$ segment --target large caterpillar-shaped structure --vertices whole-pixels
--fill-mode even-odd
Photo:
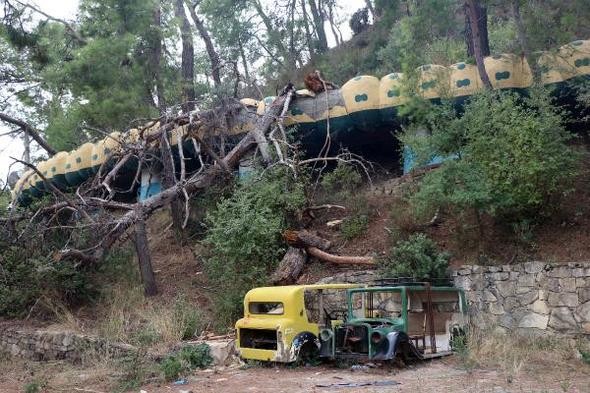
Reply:
[[[296,99],[291,103],[285,125],[291,128],[305,150],[311,153],[320,150],[324,143],[328,124],[333,146],[344,147],[354,151],[363,148],[390,155],[394,159],[399,159],[398,148],[394,145],[392,135],[401,124],[397,109],[409,100],[402,89],[403,73],[392,73],[379,78],[372,76],[358,76],[348,81],[339,89],[315,94],[307,90],[297,90]],[[146,138],[160,127],[156,125],[142,132],[134,128],[124,133],[115,132],[94,143],[85,143],[75,150],[68,152],[61,152],[47,160],[37,164],[37,169],[49,181],[62,190],[77,187],[120,154],[124,145]],[[462,62],[447,67],[439,65],[424,65],[419,67],[417,92],[425,98],[434,101],[451,96],[460,106],[467,98],[484,89],[476,65]],[[576,84],[590,77],[590,40],[577,40],[561,47],[557,51],[539,53],[537,66],[540,71],[540,81],[547,86],[554,86],[556,92],[567,93]],[[501,54],[485,58],[485,67],[494,89],[525,90],[534,82],[531,68],[524,57],[511,54]],[[115,187],[120,190],[127,190],[126,197],[145,199],[161,191],[157,167],[147,166],[141,172],[141,185],[134,186],[138,162],[132,159],[118,172]],[[240,100],[244,107],[237,110],[231,123],[229,133],[237,138],[253,129],[258,117],[264,115],[266,106],[273,101],[275,97],[268,97],[260,101],[247,98]],[[35,171],[27,170],[13,188],[13,202],[26,206],[35,198],[41,197],[49,191],[41,177]],[[185,157],[195,166],[197,144],[189,135],[187,125],[170,131],[169,137],[178,161],[178,144],[182,144]],[[412,166],[411,157],[405,157],[404,171],[408,171]],[[203,128],[202,133],[212,133]]]

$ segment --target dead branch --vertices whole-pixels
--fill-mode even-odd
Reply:
[[[327,262],[335,264],[356,265],[375,265],[375,261],[373,257],[346,256],[339,256],[327,253],[315,247],[307,247],[306,250],[308,254],[321,260]]]
[[[12,117],[4,113],[0,113],[0,120],[5,122],[19,126],[22,130],[30,136],[51,156],[55,155],[57,152],[54,148],[49,145],[41,135],[41,132],[29,124],[21,120]]]
[[[300,248],[315,247],[324,250],[328,250],[331,246],[331,242],[316,235],[310,232],[305,230],[297,231],[292,230],[288,230],[283,233],[283,239],[292,247],[296,248]]]

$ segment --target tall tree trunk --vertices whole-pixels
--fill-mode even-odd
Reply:
[[[366,6],[373,18],[373,22],[374,22],[378,21],[381,17],[381,13],[379,12],[380,10],[373,6],[373,1],[371,0],[365,0]]]
[[[466,20],[466,39],[468,50],[472,50],[482,82],[486,89],[491,89],[492,86],[484,64],[484,57],[489,55],[489,50],[487,26],[487,14],[485,8],[481,7],[478,0],[467,0],[464,5],[465,16]]]
[[[334,38],[335,38],[336,46],[340,46],[342,42],[338,34],[338,30],[337,23],[335,23],[334,16],[333,7],[333,3],[329,3],[325,5],[328,7],[328,19]]]
[[[248,62],[245,51],[243,45],[241,37],[238,37],[238,44],[240,55],[241,61],[242,59],[242,65],[244,69],[244,74],[248,84],[252,83],[251,82],[248,64]]]
[[[172,188],[176,185],[176,171],[167,132],[162,132],[160,140],[160,154],[163,168],[161,173],[162,181],[162,186],[164,190]],[[182,239],[183,228],[183,207],[178,198],[171,203],[171,212],[172,222],[178,239]]]
[[[303,19],[305,33],[307,45],[310,55],[310,60],[315,60],[316,49],[314,43],[313,37],[310,28],[310,24],[309,19],[306,8],[306,0],[301,0],[301,5],[302,9]]]
[[[205,26],[203,21],[199,18],[196,12],[197,3],[192,5],[188,4],[188,0],[186,0],[191,16],[199,34],[202,40],[204,41],[207,53],[211,63],[211,67],[212,77],[215,87],[219,87],[221,84],[221,76],[220,78],[221,64],[220,57],[215,49],[210,35]]]
[[[533,77],[533,82],[539,82],[540,76],[540,72],[539,68],[536,63],[532,58],[527,36],[526,29],[524,25],[520,11],[520,0],[512,0],[512,7],[513,16],[517,29],[517,35],[522,54],[528,63],[532,73]]]
[[[156,92],[158,100],[158,107],[160,114],[164,114],[167,106],[165,98],[164,87],[161,77],[162,47],[161,20],[161,11],[160,2],[158,1],[154,9],[153,22],[152,46],[151,61],[151,71],[156,87]]]
[[[152,296],[156,295],[158,291],[152,266],[145,222],[142,217],[141,219],[137,220],[135,224],[135,246],[141,277],[144,287],[144,292],[146,296]]]
[[[266,14],[262,5],[258,0],[254,0],[252,3],[258,14],[260,16],[267,31],[267,34],[269,38],[269,42],[277,49],[281,56],[288,57],[288,51],[282,41],[282,35],[280,31],[274,27],[272,21],[268,15]],[[265,50],[273,56],[266,48]]]
[[[327,37],[325,31],[324,24],[324,20],[322,15],[321,10],[316,3],[316,0],[309,0],[309,3],[312,16],[318,41],[318,51],[321,53],[325,53],[328,49]]]
[[[23,160],[29,163],[31,163],[30,146],[30,138],[28,133],[24,131],[23,136],[23,143],[24,147]]]
[[[183,110],[187,112],[194,110],[195,106],[194,67],[194,49],[192,31],[191,26],[185,11],[184,4],[184,0],[176,0],[175,5],[175,16],[180,20],[180,26],[182,45],[182,58],[181,73],[183,84]]]

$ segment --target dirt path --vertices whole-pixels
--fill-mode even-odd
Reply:
[[[181,386],[169,385],[151,385],[143,388],[147,393],[164,392],[182,393],[187,392],[199,393],[218,392],[266,392],[271,393],[286,392],[345,392],[349,393],[398,392],[468,393],[551,392],[590,393],[590,367],[583,369],[561,365],[551,370],[521,370],[515,377],[507,378],[506,374],[500,371],[478,369],[468,372],[460,368],[455,360],[438,360],[405,368],[381,368],[357,371],[324,366],[304,368],[266,368],[232,369],[218,372],[206,371],[199,372],[189,378],[189,384]]]
[[[373,368],[353,371],[349,368],[338,368],[328,365],[301,368],[269,367],[230,368],[199,371],[188,377],[188,384],[178,386],[171,383],[155,383],[128,391],[138,393],[142,391],[149,393],[291,393],[307,392],[324,393],[375,393],[379,392],[446,393],[590,393],[590,367],[578,361],[556,364],[546,368],[538,365],[524,365],[518,370],[475,369],[468,373],[456,358],[445,358],[402,368],[392,367]],[[74,393],[78,392],[103,393],[118,391],[116,377],[121,375],[121,370],[98,365],[84,368],[61,362],[44,363],[2,359],[0,363],[0,393],[23,393],[30,381],[41,381],[39,392],[59,392]]]

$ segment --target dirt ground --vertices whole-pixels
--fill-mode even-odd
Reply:
[[[171,383],[153,383],[128,391],[153,393],[162,392],[172,393],[265,392],[339,392],[362,393],[385,392],[432,392],[507,393],[548,392],[590,393],[590,367],[576,360],[547,368],[525,365],[513,374],[504,370],[480,369],[466,370],[455,356],[412,365],[402,368],[395,366],[354,370],[327,365],[297,368],[283,367],[235,367],[213,370],[198,371],[188,377],[188,384],[178,385]],[[59,362],[41,363],[18,361],[8,361],[4,359],[0,364],[0,393],[21,393],[30,381],[39,381],[43,392],[81,392],[96,393],[117,391],[113,381],[118,371],[112,368],[95,365],[89,368],[78,367]]]

